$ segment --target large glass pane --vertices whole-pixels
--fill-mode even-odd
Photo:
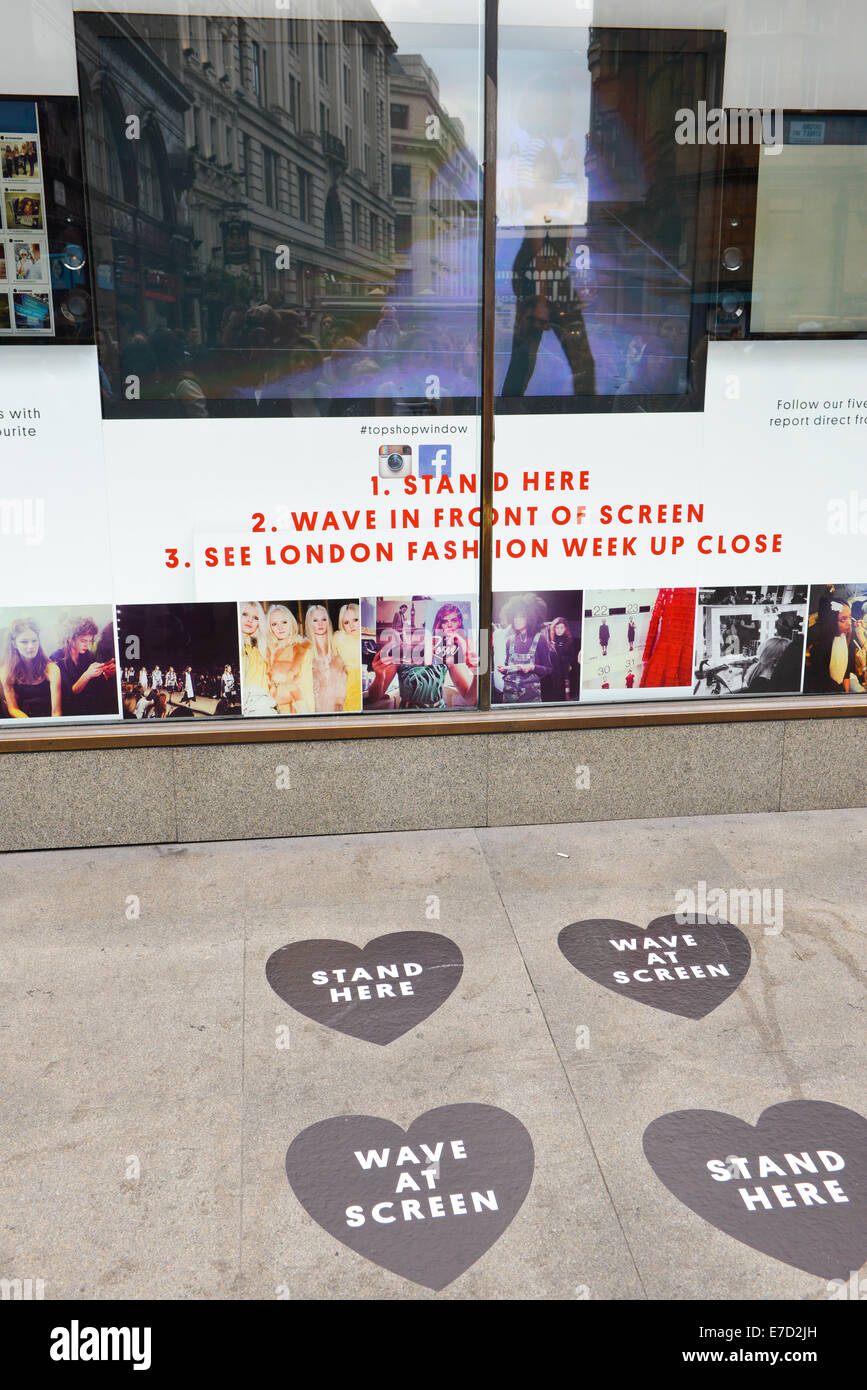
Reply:
[[[256,4],[170,6],[155,0],[136,9],[78,10],[75,25],[95,274],[99,364],[111,509],[123,715],[129,718],[270,717],[473,708],[478,700],[479,436],[481,192],[481,11],[447,13],[420,24],[414,0],[294,4],[290,13]]]
[[[339,415],[473,413],[478,390],[480,188],[479,24],[421,24],[350,6],[328,11],[293,6],[292,17],[257,18],[222,15],[77,13],[76,20],[89,195],[96,250],[101,364],[107,380],[106,413],[113,416]]]

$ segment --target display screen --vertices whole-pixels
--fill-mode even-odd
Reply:
[[[717,101],[722,76],[723,35],[599,28],[543,31],[515,27],[502,31],[499,59],[496,273],[496,385],[501,413],[534,413],[550,410],[633,412],[702,409],[706,345],[705,277],[712,253],[712,220],[703,214],[703,197],[713,184],[720,148],[677,140],[678,112]]]
[[[0,98],[0,345],[27,341],[92,342],[93,333],[81,174],[78,104],[74,98],[55,97],[23,98]]]
[[[339,35],[307,18],[244,20],[186,15],[76,13],[75,26],[83,109],[86,183],[94,238],[104,413],[122,418],[296,417],[473,413],[479,393],[480,209],[478,30],[472,25],[386,24],[372,9],[369,22],[339,20]],[[129,73],[145,62],[159,88],[149,113]]]
[[[752,334],[848,333],[867,332],[867,145],[864,141],[864,118],[789,120],[786,144],[759,159],[751,323]],[[849,135],[859,143],[836,143],[844,132],[840,126],[850,126]]]

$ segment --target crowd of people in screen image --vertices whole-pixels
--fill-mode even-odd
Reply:
[[[227,714],[237,701],[237,682],[235,673],[230,664],[225,664],[221,673],[210,671],[195,673],[190,665],[177,669],[170,663],[164,672],[157,662],[149,673],[147,666],[125,665],[122,670],[124,708],[126,715],[139,719],[162,719],[171,716],[173,704],[176,713],[184,709],[189,710],[197,698],[218,701],[214,713]]]
[[[387,304],[355,322],[345,314],[285,306],[275,293],[275,302],[225,310],[217,344],[204,345],[196,328],[170,328],[163,323],[147,332],[120,316],[121,342],[115,342],[104,327],[99,335],[103,403],[110,414],[113,403],[123,404],[122,384],[133,377],[138,384],[137,400],[164,402],[163,411],[196,419],[226,413],[225,403],[246,402],[258,413],[290,414],[294,417],[367,414],[370,400],[420,402],[430,413],[448,399],[478,395],[478,346],[476,330],[434,320],[414,326],[411,311]],[[425,382],[432,371],[438,380],[436,401],[425,397]]]

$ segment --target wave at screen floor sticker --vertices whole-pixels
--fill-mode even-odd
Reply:
[[[794,1100],[773,1105],[762,1113],[755,1127],[725,1112],[690,1110],[671,1113],[651,1122],[643,1136],[644,1153],[660,1181],[684,1204],[710,1224],[766,1255],[825,1279],[846,1278],[867,1260],[867,1118],[842,1106],[824,1101]]]
[[[270,956],[265,966],[268,982],[282,1000],[303,1015],[340,1032],[370,1042],[386,1045],[418,1025],[439,1008],[456,988],[463,972],[463,958],[459,947],[447,937],[433,932],[392,933],[373,939],[364,947],[333,939],[305,940],[288,944]]]
[[[310,1216],[332,1236],[364,1258],[400,1276],[434,1290],[442,1290],[478,1260],[501,1236],[524,1203],[534,1172],[534,1145],[524,1125],[510,1113],[488,1104],[461,1103],[430,1110],[413,1121],[406,1131],[389,1119],[371,1116],[342,1116],[318,1122],[300,1133],[286,1152],[286,1172],[294,1194]]]
[[[563,927],[557,941],[566,959],[578,971],[617,994],[690,1019],[701,1019],[721,1004],[736,990],[746,975],[752,959],[749,939],[734,925],[695,914],[679,918],[672,914],[653,919],[645,929],[614,919],[587,919]]]

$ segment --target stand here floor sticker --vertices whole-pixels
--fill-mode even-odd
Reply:
[[[412,931],[385,935],[370,941],[365,947],[333,939],[305,940],[288,944],[271,955],[266,964],[267,981],[283,1001],[307,1017],[353,1037],[384,1046],[419,1025],[442,1005],[459,983],[464,966],[460,948],[447,937],[434,932]]]
[[[727,1113],[703,1110],[673,1112],[653,1121],[644,1132],[643,1151],[659,1179],[681,1202],[712,1225],[762,1253],[827,1280],[846,1279],[867,1260],[867,1120],[857,1112],[826,1101],[794,1100],[773,1105],[762,1113],[755,1127]]]

